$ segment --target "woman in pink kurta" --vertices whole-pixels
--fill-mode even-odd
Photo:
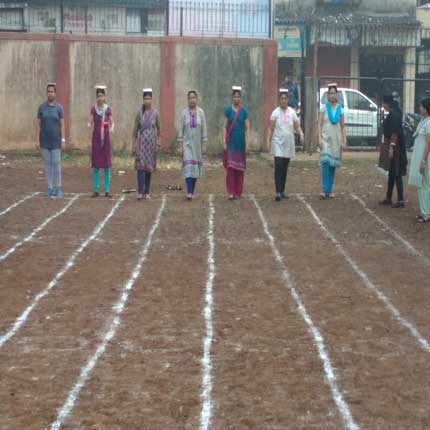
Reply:
[[[93,127],[92,138],[92,151],[91,149],[92,159],[93,176],[94,190],[93,197],[98,197],[100,188],[99,179],[99,169],[104,168],[104,189],[106,197],[111,197],[110,192],[110,181],[111,155],[111,149],[110,134],[113,130],[114,124],[113,122],[112,111],[105,101],[105,86],[96,86],[97,103],[91,108],[89,127]]]

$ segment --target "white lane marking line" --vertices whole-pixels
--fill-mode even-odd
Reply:
[[[419,252],[416,248],[399,233],[391,227],[383,220],[373,211],[367,207],[366,203],[359,197],[355,193],[351,193],[352,198],[360,203],[366,212],[370,214],[373,218],[377,220],[380,225],[381,225],[395,237],[398,241],[402,243],[409,252],[414,256],[421,257],[428,264],[430,264],[430,260],[425,256]]]
[[[91,373],[100,357],[103,355],[109,343],[115,336],[117,330],[121,324],[121,316],[135,282],[140,275],[143,265],[146,260],[152,241],[154,235],[159,226],[162,215],[166,205],[166,196],[163,195],[161,204],[154,222],[149,233],[145,243],[139,255],[138,261],[131,275],[127,281],[123,286],[122,291],[117,301],[112,308],[114,314],[112,321],[109,325],[100,343],[95,352],[88,360],[85,366],[81,370],[78,380],[68,394],[65,402],[59,411],[55,421],[51,425],[50,430],[60,430],[62,425],[72,411],[79,396],[82,389],[90,377]]]
[[[34,192],[26,196],[0,212],[0,216],[2,216],[9,212],[26,201],[36,196],[36,195],[41,194],[38,192]]]
[[[430,346],[427,340],[421,335],[416,327],[410,322],[401,316],[400,311],[394,306],[386,295],[380,290],[376,286],[369,278],[367,275],[358,265],[337,240],[333,234],[331,233],[318,216],[312,207],[302,196],[298,196],[298,198],[306,207],[313,217],[315,222],[329,239],[334,243],[338,253],[342,255],[354,271],[360,277],[367,289],[374,293],[385,305],[387,309],[391,312],[395,319],[400,322],[403,326],[409,330],[413,337],[417,340],[419,344],[426,352],[430,352]]]
[[[206,280],[205,305],[203,313],[205,320],[206,334],[203,343],[202,372],[202,391],[201,395],[202,401],[202,405],[200,419],[200,430],[209,430],[212,417],[213,404],[211,395],[212,391],[212,376],[211,349],[213,338],[213,322],[212,318],[213,300],[213,285],[216,273],[215,264],[215,251],[214,228],[215,207],[213,201],[213,195],[209,195],[209,213],[207,237],[209,247],[207,263],[208,265]]]
[[[324,372],[332,394],[333,399],[343,420],[345,429],[350,430],[358,430],[359,426],[355,423],[348,405],[344,399],[337,385],[337,377],[332,365],[326,349],[324,339],[318,328],[314,324],[294,286],[294,284],[288,271],[285,261],[276,245],[275,240],[270,231],[266,220],[262,210],[255,197],[251,195],[251,199],[257,209],[263,228],[268,239],[273,253],[282,270],[282,274],[286,284],[297,306],[300,315],[307,325],[310,333],[312,336],[320,358],[323,364]]]
[[[0,256],[0,262],[4,261],[8,257],[24,244],[32,240],[36,234],[37,234],[42,230],[52,221],[67,211],[70,207],[79,197],[79,195],[74,196],[62,209],[47,219],[30,233],[30,234],[20,241],[13,245],[10,249]]]
[[[7,332],[0,336],[0,348],[12,337],[13,337],[26,321],[28,317],[37,305],[50,291],[53,288],[58,284],[61,279],[74,265],[78,256],[86,249],[91,242],[95,240],[104,228],[109,220],[110,220],[124,199],[124,197],[116,203],[108,214],[97,226],[92,233],[69,258],[63,267],[50,282],[47,287],[35,296],[31,304],[21,313]]]

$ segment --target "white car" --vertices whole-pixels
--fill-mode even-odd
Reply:
[[[338,101],[344,109],[344,116],[348,141],[350,143],[368,146],[374,146],[377,142],[379,118],[377,105],[369,98],[358,90],[347,88],[338,88]],[[319,101],[320,108],[327,102],[328,88],[320,88]]]

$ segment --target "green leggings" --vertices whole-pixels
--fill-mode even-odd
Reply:
[[[95,192],[99,192],[100,188],[99,173],[99,168],[93,168],[93,176],[94,190]],[[110,190],[110,168],[104,168],[104,188],[105,192],[109,192]]]
[[[430,187],[428,181],[428,177],[423,178],[423,182],[422,186],[418,189],[418,196],[419,202],[420,212],[423,217],[429,218],[430,216]]]

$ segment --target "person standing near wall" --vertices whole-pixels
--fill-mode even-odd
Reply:
[[[284,81],[281,85],[281,88],[289,90],[288,91],[288,95],[289,100],[288,103],[290,107],[296,110],[298,108],[299,104],[299,92],[297,84],[294,81],[294,75],[292,71],[288,71],[287,76],[286,76]]]
[[[285,192],[285,188],[289,163],[291,159],[295,157],[295,141],[294,134],[295,130],[299,134],[302,145],[304,141],[304,135],[301,129],[298,117],[294,109],[288,106],[288,96],[289,90],[282,88],[279,91],[279,107],[274,110],[271,116],[268,132],[267,143],[267,147],[274,157],[274,168],[275,189],[276,191],[275,198],[276,202],[289,197]]]
[[[61,150],[64,150],[66,142],[65,137],[64,111],[62,106],[56,100],[56,83],[49,83],[46,88],[47,94],[47,100],[39,106],[37,114],[38,136],[38,144],[36,144],[36,148],[41,150],[44,161],[44,169],[47,186],[46,196],[50,197],[54,195],[58,197],[62,197],[61,170]],[[52,190],[55,182],[56,190]]]
[[[225,109],[225,117],[222,131],[223,135],[223,164],[227,171],[226,178],[226,185],[230,201],[241,197],[243,191],[244,177],[246,166],[246,156],[249,151],[249,140],[250,126],[248,110],[241,104],[241,96],[242,88],[238,86],[232,86],[232,104]]]
[[[342,148],[347,148],[347,140],[343,109],[337,100],[337,84],[333,83],[328,85],[328,100],[326,104],[321,107],[318,123],[319,135],[320,161],[322,172],[322,184],[323,192],[320,197],[325,199],[334,197],[333,192],[333,188],[336,168],[340,166],[341,160]]]
[[[104,168],[104,186],[105,196],[111,198],[110,188],[111,149],[110,134],[114,129],[114,125],[111,107],[106,102],[106,86],[102,85],[96,85],[96,103],[92,108],[90,114],[90,119],[88,125],[89,128],[93,127],[92,138],[92,160],[93,178],[94,192],[92,197],[99,197],[100,184],[99,173],[100,168]]]
[[[403,181],[402,177],[407,174],[407,158],[405,142],[402,123],[402,113],[398,104],[394,99],[392,95],[387,95],[383,97],[383,104],[384,110],[389,112],[383,122],[383,136],[384,140],[380,150],[379,167],[389,172],[386,198],[379,203],[383,206],[389,206],[393,208],[405,208],[404,200]],[[394,185],[396,185],[397,191],[397,203],[393,204],[392,199]]]
[[[152,100],[153,92],[151,88],[145,88],[143,91],[143,104],[136,117],[133,133],[133,143],[132,152],[135,157],[135,168],[137,172],[138,191],[137,200],[150,199],[150,192],[151,176],[156,168],[156,156],[158,144],[158,139],[160,135],[160,123],[158,111],[152,107]]]
[[[420,213],[417,217],[418,223],[428,223],[430,220],[430,138],[430,98],[426,98],[421,101],[420,108],[422,119],[418,126],[414,136],[415,138],[409,176],[409,184],[418,188],[418,194]]]
[[[196,89],[188,91],[188,107],[183,110],[180,116],[178,130],[178,143],[183,156],[183,160],[182,177],[186,180],[187,194],[187,200],[193,199],[197,179],[202,176],[203,164],[203,154],[206,150],[205,145],[208,141],[207,134],[206,118],[203,109],[197,106],[197,102],[198,98]]]

